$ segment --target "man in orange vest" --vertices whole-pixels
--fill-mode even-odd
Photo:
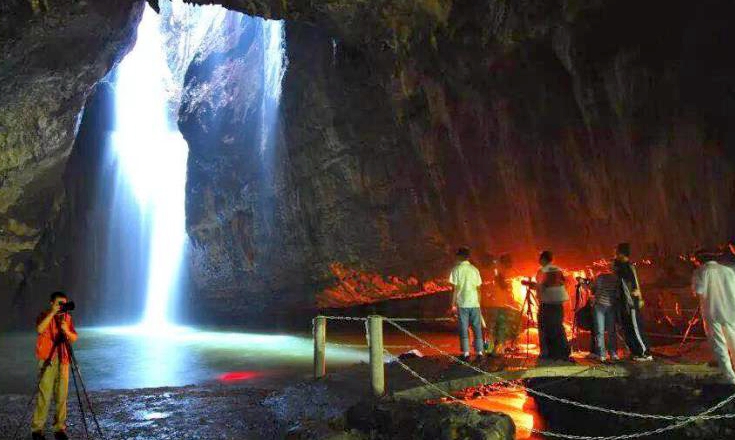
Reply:
[[[31,426],[33,440],[45,440],[44,431],[52,394],[54,399],[56,410],[53,427],[55,440],[66,440],[67,399],[68,393],[70,354],[65,343],[74,343],[78,338],[71,315],[64,311],[64,306],[69,300],[63,292],[54,292],[50,298],[50,308],[39,315],[36,329],[38,334],[35,352],[38,363],[40,378],[37,393],[37,399]]]

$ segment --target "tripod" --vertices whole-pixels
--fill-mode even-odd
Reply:
[[[688,325],[681,342],[679,347],[679,351],[681,355],[683,348],[685,343],[691,332],[693,328],[701,319],[701,305],[697,307],[697,308],[691,318],[688,322]]]
[[[579,334],[578,313],[580,309],[580,305],[582,296],[582,290],[587,284],[583,283],[578,277],[578,281],[575,287],[575,297],[573,317],[572,326],[572,334],[574,338],[574,342],[573,346],[575,352],[579,352]]]
[[[525,285],[526,291],[524,300],[521,307],[521,312],[525,313],[526,319],[526,358],[528,359],[530,356],[529,345],[530,347],[530,330],[531,326],[535,321],[533,315],[533,305],[534,301],[531,287],[532,283],[530,279]]]
[[[95,412],[88,394],[73,350],[70,343],[61,330],[58,336],[54,342],[49,355],[42,365],[39,371],[35,386],[35,391],[26,405],[24,413],[27,413],[39,391],[40,384],[49,367],[51,367],[54,355],[57,355],[57,363],[56,367],[60,370],[57,374],[61,374],[62,363],[62,349],[65,349],[68,354],[70,363],[69,367],[82,420],[83,427],[85,435],[85,439],[90,439],[89,428],[87,422],[87,417],[82,399],[83,394],[89,411],[91,414],[95,427],[100,439],[105,438],[100,426]],[[23,423],[21,419],[12,437],[14,439],[18,439],[18,433]],[[59,319],[54,316],[55,323],[58,329],[60,326]]]

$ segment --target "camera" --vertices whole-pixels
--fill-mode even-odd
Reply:
[[[591,286],[592,284],[592,280],[588,278],[580,277],[576,277],[577,284],[585,286]]]
[[[58,310],[62,313],[67,313],[73,311],[75,308],[75,303],[72,301],[67,301],[66,303],[60,304],[60,309]]]

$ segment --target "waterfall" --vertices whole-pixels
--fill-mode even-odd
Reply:
[[[117,324],[141,322],[143,329],[165,329],[176,320],[177,296],[182,289],[188,240],[185,228],[185,191],[188,148],[175,122],[181,102],[185,71],[200,50],[204,53],[230,35],[217,31],[229,13],[220,7],[191,8],[177,2],[166,4],[160,16],[147,8],[139,25],[136,45],[113,72],[114,104],[114,130],[109,136],[108,155],[104,177],[111,180],[115,192],[99,205],[110,206],[101,288],[107,315],[102,318],[107,322]],[[265,175],[271,179],[278,126],[281,84],[287,63],[284,46],[284,25],[282,21],[265,20],[237,14],[237,20],[257,20],[260,31],[256,36],[262,55],[262,82],[259,132],[255,136]],[[116,314],[125,314],[125,319],[121,323]]]
[[[261,116],[260,151],[261,157],[265,158],[268,148],[272,143],[278,116],[278,109],[280,102],[282,80],[287,66],[287,59],[285,55],[284,42],[285,42],[283,22],[274,20],[263,20],[262,25],[263,51],[263,89],[261,105]]]
[[[190,63],[195,48],[222,12],[221,8],[201,8],[202,12],[193,15],[190,10],[173,7],[170,14],[186,13],[187,26],[179,26],[180,35],[174,35],[173,41],[185,41],[186,45],[170,45],[163,30],[166,19],[147,8],[139,25],[136,45],[120,64],[114,73],[114,131],[110,134],[106,178],[114,178],[112,201],[105,202],[111,205],[102,287],[103,295],[117,297],[120,303],[135,303],[139,309],[134,313],[145,327],[162,328],[175,319],[175,304],[184,272],[183,260],[187,245],[185,226],[185,189],[188,148],[173,119],[171,109],[177,109],[183,75],[169,62],[173,59],[180,65]],[[176,15],[169,15],[170,23],[176,22]],[[171,55],[170,50],[187,52]]]

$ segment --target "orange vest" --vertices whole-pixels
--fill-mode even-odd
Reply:
[[[54,342],[58,340],[63,335],[60,326],[60,317],[54,317],[46,328],[42,333],[38,334],[35,351],[37,359],[43,361],[56,359],[61,352],[61,364],[70,364],[70,356],[66,348],[65,344],[60,344],[55,347]],[[69,330],[76,334],[72,318],[69,314],[64,314],[62,319],[66,320],[69,324]],[[49,313],[48,311],[40,314],[36,322],[37,326]]]

